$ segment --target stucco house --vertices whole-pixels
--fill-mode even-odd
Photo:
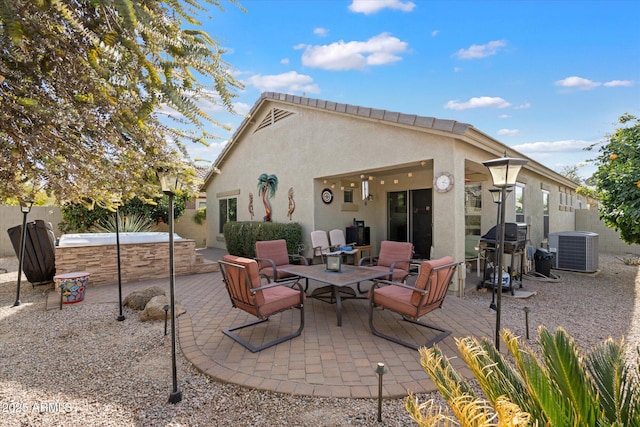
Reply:
[[[505,155],[529,160],[518,176],[518,184],[506,200],[506,222],[527,223],[528,238],[534,247],[540,246],[550,232],[575,230],[575,209],[586,208],[586,200],[575,193],[577,184],[476,129],[470,124],[278,93],[263,93],[216,161],[203,186],[207,194],[208,229],[207,240],[209,246],[226,248],[221,226],[228,220],[262,221],[267,209],[258,193],[259,176],[277,177],[278,187],[275,196],[270,199],[271,220],[277,222],[297,221],[303,225],[305,244],[304,255],[311,257],[310,231],[350,227],[354,220],[363,221],[370,231],[370,239],[374,254],[383,239],[413,242],[417,258],[432,258],[449,254],[458,260],[465,260],[465,253],[496,223],[497,205],[493,203],[489,189],[493,187],[489,171],[482,163]],[[464,286],[465,277],[458,277],[451,289]],[[442,186],[436,186],[439,176]]]

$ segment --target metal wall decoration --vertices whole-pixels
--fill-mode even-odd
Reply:
[[[258,186],[257,186],[259,194],[262,198],[263,203],[265,207],[266,214],[264,217],[264,222],[271,222],[271,216],[272,212],[270,203],[269,199],[275,196],[277,189],[278,183],[278,179],[276,175],[269,175],[264,173],[259,176],[258,181]]]
[[[250,217],[252,221],[254,216],[253,199],[253,194],[251,193],[249,193],[249,200],[248,209],[250,216]]]
[[[289,206],[287,216],[288,216],[290,220],[292,220],[292,216],[294,211],[295,211],[295,207],[294,194],[293,187],[291,187],[288,191],[288,200]]]

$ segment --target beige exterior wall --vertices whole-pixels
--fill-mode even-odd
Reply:
[[[249,119],[244,122],[215,165],[221,172],[206,183],[209,225],[207,242],[218,248],[225,248],[224,239],[219,229],[219,202],[221,198],[238,197],[238,221],[262,221],[265,211],[257,189],[259,174],[277,175],[279,183],[277,193],[271,200],[273,222],[287,222],[287,191],[293,187],[296,208],[291,220],[302,223],[306,257],[311,257],[310,231],[317,230],[345,229],[356,218],[371,228],[371,241],[375,254],[381,241],[387,239],[387,194],[392,191],[405,191],[417,189],[432,189],[434,176],[442,172],[453,173],[455,183],[451,191],[443,193],[432,190],[432,234],[434,251],[431,258],[450,254],[463,261],[465,253],[465,181],[482,184],[482,199],[481,229],[483,234],[496,224],[497,209],[488,191],[492,184],[488,171],[482,162],[501,156],[506,149],[513,157],[523,157],[506,146],[469,126],[449,121],[435,121],[431,126],[423,124],[430,119],[421,117],[421,125],[412,125],[415,116],[401,115],[395,120],[385,119],[395,114],[382,111],[361,113],[360,107],[342,105],[339,109],[334,103],[302,98],[268,94],[256,102]],[[543,239],[542,188],[548,189],[550,196],[550,232],[574,229],[574,209],[560,203],[560,191],[571,192],[566,186],[576,187],[571,182],[531,159],[518,180],[525,183],[525,220],[530,226],[530,238],[533,245],[539,246]],[[365,203],[360,195],[361,175],[375,177],[368,185],[373,199]],[[258,130],[274,108],[294,113]],[[515,195],[506,200],[506,221],[515,222]],[[341,187],[350,188],[353,182],[354,203],[344,204]],[[327,206],[320,197],[323,188],[332,188],[335,200]],[[248,214],[249,193],[253,194],[254,218]]]
[[[606,226],[599,218],[599,212],[596,210],[576,209],[576,230],[594,232],[598,234],[598,249],[600,253],[612,253],[640,255],[640,245],[636,244],[630,245],[621,240],[618,232]]]

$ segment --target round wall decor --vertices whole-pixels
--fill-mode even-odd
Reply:
[[[330,188],[326,188],[322,190],[321,197],[322,201],[326,204],[328,204],[332,203],[333,199],[333,193]]]
[[[437,191],[442,193],[447,192],[451,190],[454,184],[454,180],[453,175],[447,172],[443,172],[439,174],[434,178],[434,182],[433,184],[436,190]]]

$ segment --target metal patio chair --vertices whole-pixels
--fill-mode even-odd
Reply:
[[[301,284],[296,278],[290,285],[294,288],[288,286],[284,283],[270,283],[262,285],[257,263],[255,260],[226,254],[219,263],[223,279],[233,307],[243,310],[258,318],[242,325],[223,329],[223,333],[253,352],[257,352],[291,339],[300,335],[304,327],[304,308],[305,294]],[[292,333],[278,338],[258,346],[252,344],[238,335],[234,331],[253,326],[267,321],[272,315],[294,308],[300,310],[300,319],[298,329]]]
[[[454,273],[458,265],[464,263],[454,261],[450,255],[439,259],[422,262],[418,276],[413,286],[403,283],[385,280],[375,280],[369,294],[370,305],[369,310],[369,323],[371,332],[375,335],[413,349],[417,350],[420,346],[401,339],[396,336],[383,333],[374,326],[374,314],[381,311],[375,307],[392,311],[399,314],[408,322],[440,332],[436,336],[427,342],[424,346],[429,347],[447,337],[452,332],[441,327],[426,323],[418,320],[423,316],[432,311],[441,308]]]

